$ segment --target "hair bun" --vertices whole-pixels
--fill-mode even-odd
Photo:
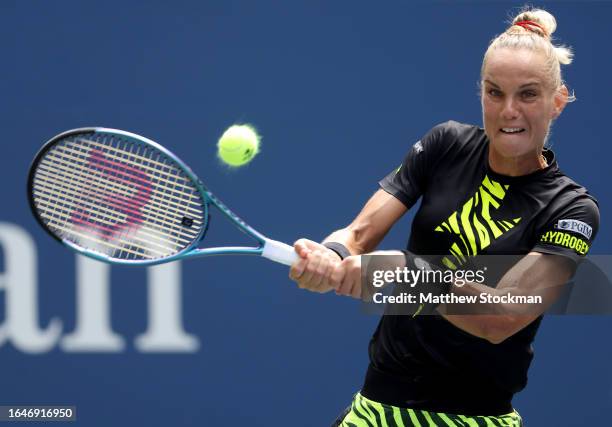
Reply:
[[[528,26],[528,30],[539,34],[549,39],[556,29],[557,25],[556,21],[553,15],[546,11],[541,9],[531,9],[520,12],[513,20],[512,23],[513,26],[518,25],[524,28]],[[520,23],[526,23],[523,25]]]

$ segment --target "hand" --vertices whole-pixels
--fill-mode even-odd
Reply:
[[[345,258],[337,268],[333,270],[330,277],[331,285],[335,288],[338,295],[344,295],[359,299],[368,300],[371,298],[372,290],[372,283],[366,283],[366,289],[363,288],[363,279],[369,277],[372,270],[394,270],[405,265],[405,257],[402,251],[378,251],[371,253],[366,259],[359,255]],[[367,272],[362,271],[363,266],[369,271]],[[365,266],[363,262],[369,263]]]
[[[335,288],[331,282],[331,274],[341,262],[340,258],[335,252],[316,242],[306,239],[300,239],[294,243],[294,248],[300,258],[292,265],[289,273],[289,277],[296,282],[301,289],[306,289],[315,292],[323,293],[328,292]]]
[[[351,256],[346,258],[331,272],[330,281],[332,287],[336,289],[336,294],[341,295],[350,296],[357,299],[361,298],[362,294],[362,283],[361,260],[361,255]]]

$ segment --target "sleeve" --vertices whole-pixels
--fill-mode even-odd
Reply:
[[[599,211],[596,201],[585,195],[556,214],[539,230],[536,244],[532,251],[544,253],[561,255],[569,258],[577,264],[586,256],[598,231],[600,218]]]
[[[425,190],[429,181],[430,176],[434,169],[434,163],[440,158],[439,154],[442,149],[447,134],[448,122],[437,126],[432,129],[420,140],[415,143],[408,152],[401,165],[390,173],[379,182],[381,188],[398,199],[408,208],[412,207]]]

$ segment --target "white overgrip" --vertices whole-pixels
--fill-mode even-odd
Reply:
[[[263,247],[262,256],[273,261],[286,265],[291,266],[294,262],[298,260],[298,256],[293,247],[285,243],[270,239],[266,239]]]

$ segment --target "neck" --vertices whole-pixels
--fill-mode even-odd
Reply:
[[[495,172],[499,174],[514,177],[527,175],[536,171],[547,167],[548,165],[546,160],[539,150],[537,153],[530,153],[523,156],[515,157],[505,157],[496,152],[490,147],[488,159],[490,168]]]

